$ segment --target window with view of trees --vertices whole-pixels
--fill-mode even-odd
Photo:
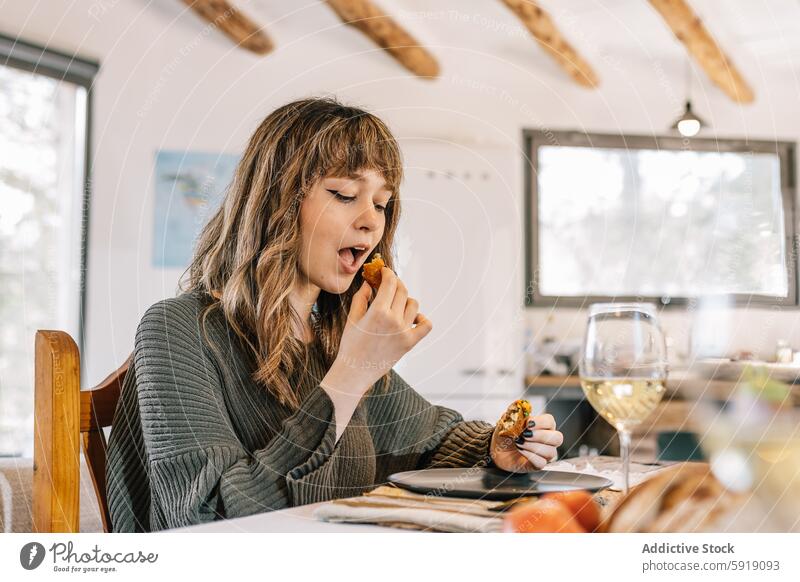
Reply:
[[[33,456],[33,420],[34,338],[37,329],[61,329],[70,333],[80,346],[82,342],[82,302],[84,249],[87,143],[89,89],[97,65],[13,39],[0,36],[0,319],[0,456],[16,455]]]
[[[645,299],[677,304],[701,295],[731,294],[743,302],[796,303],[793,209],[794,205],[792,165],[794,147],[788,143],[598,135],[572,133],[525,132],[528,160],[527,191],[528,304],[580,305],[596,298]]]

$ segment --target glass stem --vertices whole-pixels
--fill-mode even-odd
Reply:
[[[630,430],[624,430],[620,429],[618,432],[619,436],[623,467],[623,494],[627,495],[629,488],[629,478],[630,456],[631,433]]]

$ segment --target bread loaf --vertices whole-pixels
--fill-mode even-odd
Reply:
[[[628,495],[620,499],[601,524],[600,531],[620,533],[625,532],[717,532],[729,512],[735,509],[741,501],[739,496],[726,490],[713,474],[708,464],[691,462],[680,464],[665,470],[629,491]]]

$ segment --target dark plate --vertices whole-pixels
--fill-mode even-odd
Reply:
[[[419,493],[455,497],[479,498],[494,500],[507,500],[554,491],[584,490],[595,492],[611,486],[613,481],[599,476],[578,473],[555,471],[534,471],[526,474],[510,473],[494,468],[473,468],[450,468],[407,471],[390,475],[388,481],[400,487]]]

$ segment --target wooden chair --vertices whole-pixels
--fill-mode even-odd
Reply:
[[[131,361],[132,353],[123,365],[94,388],[81,391],[80,386],[80,355],[74,340],[64,331],[38,330],[35,337],[35,413],[33,491],[32,489],[33,528],[35,532],[79,532],[80,451],[82,447],[99,505],[104,531],[109,533],[111,525],[106,495],[105,465],[107,445],[103,429],[111,424],[124,379]]]

